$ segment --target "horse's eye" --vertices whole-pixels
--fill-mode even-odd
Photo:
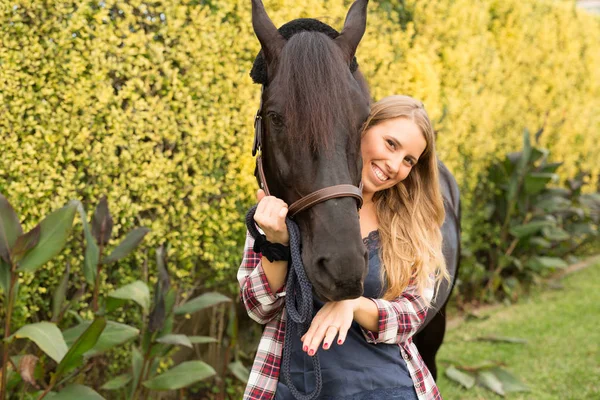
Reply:
[[[281,127],[284,125],[284,121],[282,116],[279,114],[275,112],[269,112],[267,115],[269,118],[274,127],[280,128]]]

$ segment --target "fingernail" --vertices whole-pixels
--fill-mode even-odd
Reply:
[[[305,347],[304,345],[303,350],[305,353],[308,349],[308,347],[306,346]]]
[[[329,346],[328,342],[327,344],[326,342],[323,347],[325,348],[323,349],[327,349]]]
[[[313,356],[315,353],[316,352],[312,349],[308,352],[309,356]]]
[[[342,340],[340,338],[340,341],[339,339],[337,343],[340,345],[342,344]]]

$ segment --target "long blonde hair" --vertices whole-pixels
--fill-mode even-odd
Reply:
[[[382,272],[382,281],[387,281],[387,287],[383,297],[389,300],[396,298],[410,285],[415,285],[422,296],[430,284],[433,275],[437,284],[449,277],[442,251],[442,238],[441,229],[445,216],[444,207],[438,177],[438,163],[435,148],[435,136],[431,122],[421,102],[409,96],[395,95],[387,97],[372,105],[370,115],[363,126],[362,135],[369,129],[389,119],[404,118],[411,120],[419,127],[427,143],[425,150],[406,178],[393,187],[377,192],[373,196],[379,223],[379,232],[381,244],[380,252],[383,265]]]

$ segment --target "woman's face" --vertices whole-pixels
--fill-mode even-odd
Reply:
[[[399,182],[405,179],[419,159],[427,144],[423,134],[417,125],[411,120],[403,117],[399,117],[382,122],[366,131],[361,141],[361,150],[363,161],[362,181],[364,186],[363,193],[374,193],[394,186]]]

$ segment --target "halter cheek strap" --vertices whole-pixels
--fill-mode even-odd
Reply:
[[[363,202],[362,193],[363,185],[361,181],[359,188],[350,184],[341,184],[323,188],[303,197],[292,204],[288,209],[288,215],[292,217],[316,204],[335,198],[348,197],[352,197],[357,200],[358,210],[362,207]],[[255,133],[252,151],[252,155],[256,157],[256,167],[258,174],[259,182],[266,195],[270,197],[270,192],[266,180],[262,159],[262,136],[264,132],[263,127],[262,112],[263,104],[264,84],[261,88],[261,94],[260,105],[256,115],[254,123]]]

